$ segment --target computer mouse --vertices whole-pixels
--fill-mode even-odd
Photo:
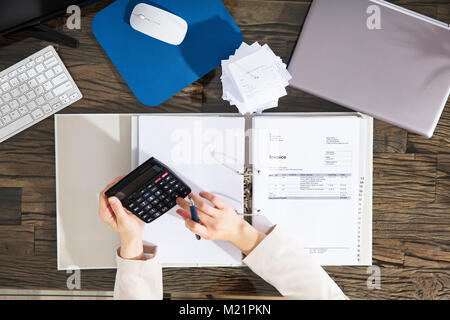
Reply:
[[[181,44],[185,37],[188,29],[188,26],[185,20],[169,12],[148,4],[142,3],[138,3],[133,10],[130,19],[130,23],[133,29],[146,35],[167,43],[174,45],[178,45]]]

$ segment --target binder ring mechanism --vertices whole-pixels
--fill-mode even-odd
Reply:
[[[212,158],[219,164],[228,169],[239,175],[243,176],[244,178],[249,177],[256,175],[260,175],[261,171],[257,169],[255,173],[242,172],[225,163],[221,160],[216,157],[217,154],[235,161],[237,163],[236,159],[233,159],[225,154],[213,150],[211,153]],[[254,213],[241,213],[236,210],[237,214],[244,217],[257,216],[261,216],[261,210],[259,209]]]
[[[256,209],[256,213],[241,213],[237,212],[237,214],[244,217],[257,216],[262,216],[261,211],[259,208],[257,211]]]

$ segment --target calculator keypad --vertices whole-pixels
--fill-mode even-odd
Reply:
[[[176,198],[179,197],[184,198],[191,192],[190,188],[175,176],[166,171],[164,173],[158,176],[148,183],[133,193],[123,201],[125,207],[131,212],[147,223],[149,223],[168,211],[176,205]]]

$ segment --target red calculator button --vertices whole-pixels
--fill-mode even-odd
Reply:
[[[161,177],[163,178],[167,176],[168,174],[168,172],[164,172],[166,173],[163,173]]]
[[[153,182],[157,183],[163,179],[160,177],[158,178]]]

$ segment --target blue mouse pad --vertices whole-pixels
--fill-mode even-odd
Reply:
[[[242,42],[242,35],[238,27],[223,4],[221,0],[117,0],[94,16],[92,27],[95,36],[139,101],[148,106],[155,106],[162,103],[218,66],[223,59],[227,59],[239,46]],[[188,30],[184,41],[177,46],[166,43],[146,35],[133,29],[130,24],[131,12],[138,3],[146,3],[170,12],[184,19],[188,25]]]

